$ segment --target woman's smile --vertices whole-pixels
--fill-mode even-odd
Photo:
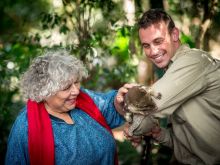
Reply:
[[[70,98],[72,99],[67,99],[66,102],[67,104],[72,105],[72,104],[75,105],[76,103],[76,98]]]

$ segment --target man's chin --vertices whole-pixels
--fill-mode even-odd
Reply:
[[[156,63],[155,61],[154,63],[158,68],[162,69],[167,68],[167,66],[166,62],[162,61],[162,62],[157,63],[159,62]]]
[[[157,67],[161,69],[165,68],[165,65],[164,65],[160,63],[161,64],[155,63],[154,63]]]

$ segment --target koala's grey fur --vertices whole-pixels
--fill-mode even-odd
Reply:
[[[128,133],[132,136],[135,130],[140,124],[145,117],[146,116],[151,113],[155,111],[157,108],[157,107],[152,98],[153,97],[154,97],[158,99],[162,98],[160,93],[156,93],[149,87],[144,86],[142,85],[138,85],[140,86],[135,86],[129,89],[125,96],[124,104],[125,118],[128,123],[132,125],[129,128]],[[151,126],[146,126],[149,127]]]

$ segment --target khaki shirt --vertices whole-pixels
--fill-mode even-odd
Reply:
[[[161,100],[153,99],[158,107],[158,111],[152,116],[159,118],[168,117],[173,127],[168,131],[164,129],[161,136],[158,140],[162,143],[173,148],[175,156],[179,162],[196,165],[199,164],[215,164],[220,163],[220,63],[215,60],[205,52],[197,49],[190,49],[187,45],[182,45],[177,51],[172,60],[172,61],[163,77],[156,82],[152,87],[155,92],[160,92],[162,96]]]

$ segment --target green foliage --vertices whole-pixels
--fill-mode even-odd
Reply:
[[[195,42],[193,40],[191,36],[188,36],[183,33],[182,33],[180,38],[181,42],[181,43],[185,44],[184,43],[189,45],[191,48],[195,48]]]
[[[48,9],[49,5],[48,1],[42,0],[30,1],[32,0],[19,0],[15,2],[16,1],[10,0],[4,0],[0,1],[0,29],[1,39],[5,38],[8,42],[12,36],[16,33],[27,32],[31,27],[38,26],[39,20],[39,14],[44,11]]]
[[[98,73],[94,73],[93,76],[89,76],[91,77],[87,83],[85,83],[85,86],[87,86],[90,88],[100,90],[118,89],[120,87],[125,83],[128,82],[133,82],[132,77],[134,77],[136,74],[135,66],[134,68],[132,65],[124,63],[123,65],[120,65],[114,68],[109,68],[105,67],[101,69],[98,66],[93,69],[95,70],[99,70],[99,72]],[[98,83],[101,86],[97,86]]]
[[[114,42],[112,46],[111,53],[119,60],[116,60],[120,63],[123,63],[125,61],[129,58],[129,42],[130,36],[128,27],[123,27],[119,29],[116,32],[115,42]]]
[[[0,159],[1,165],[6,151],[7,136],[8,138],[9,131],[13,122],[19,111],[24,105],[21,99],[20,100],[19,87],[18,89],[19,84],[18,81],[20,78],[21,73],[23,73],[29,65],[30,60],[35,57],[39,50],[38,48],[32,45],[22,45],[18,43],[13,43],[15,44],[5,44],[0,50],[0,91],[1,95],[0,100],[0,138],[1,136],[0,143],[0,155],[3,157]]]
[[[122,142],[117,141],[118,151],[119,155],[117,156],[119,156],[119,160],[121,160],[120,163],[122,165],[131,165],[140,164],[141,160],[141,154],[137,152],[137,150],[132,146],[130,142],[126,141]]]

